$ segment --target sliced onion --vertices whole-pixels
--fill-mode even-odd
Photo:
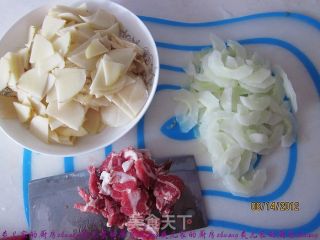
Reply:
[[[200,140],[209,152],[215,173],[222,178],[225,185],[233,194],[249,196],[262,189],[266,181],[266,169],[252,169],[258,154],[268,154],[280,144],[285,147],[289,147],[295,141],[296,133],[295,120],[290,110],[297,111],[297,100],[292,85],[284,71],[279,67],[271,68],[270,62],[262,58],[256,53],[250,53],[238,43],[233,41],[228,41],[227,45],[217,37],[212,37],[213,50],[207,50],[196,55],[189,73],[193,80],[190,86],[190,91],[184,90],[178,91],[176,99],[179,103],[176,110],[177,119],[183,131],[189,131],[198,124]],[[286,95],[289,101],[284,99]]]
[[[177,94],[175,98],[175,100],[179,101],[180,104],[177,105],[176,112],[176,118],[179,123],[180,123],[180,127],[183,132],[187,132],[191,130],[193,127],[197,125],[198,121],[198,107],[197,100],[194,94],[186,90],[182,89]]]

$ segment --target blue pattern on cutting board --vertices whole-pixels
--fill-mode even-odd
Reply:
[[[23,185],[23,198],[25,214],[28,226],[29,226],[30,222],[29,221],[29,199],[28,197],[29,193],[29,189],[28,185],[32,178],[31,166],[32,164],[32,153],[30,150],[24,149],[23,152],[22,172],[23,180],[22,187]]]
[[[194,22],[196,23],[186,22],[174,21],[170,20],[146,16],[138,16],[142,21],[147,22],[169,26],[178,27],[194,28],[195,27],[199,28],[200,27],[214,27],[231,24],[239,22],[249,21],[261,19],[276,18],[287,18],[303,22],[320,30],[320,22],[312,17],[300,13],[288,12],[265,12],[263,13],[253,14],[240,17],[226,19],[206,22]]]
[[[160,68],[164,70],[166,70],[178,72],[183,73],[185,72],[183,68],[179,67],[172,66],[164,64],[160,64]]]
[[[140,16],[140,19],[144,21],[174,27],[212,27],[230,24],[240,22],[271,18],[287,18],[305,23],[320,30],[320,22],[313,18],[299,13],[281,12],[267,12],[257,14],[249,15],[241,17],[209,22],[190,23],[174,21],[163,19],[144,16]],[[215,220],[209,219],[209,225],[213,226],[258,233],[263,232],[267,234],[271,232],[279,236],[283,230],[288,237],[288,233],[305,233],[315,231],[320,225],[320,212],[318,212],[315,217],[305,224],[297,227],[285,229],[280,229],[260,228],[222,220]],[[279,39],[265,38],[258,38],[254,39],[246,39],[239,42],[243,44],[270,44],[282,47],[288,50],[298,58],[303,63],[314,82],[316,88],[319,94],[320,92],[319,74],[313,64],[304,53],[292,45]],[[32,178],[31,174],[32,152],[28,150],[24,149],[23,158],[23,165],[22,169],[23,177],[23,198],[25,209],[26,218],[29,225],[28,187],[28,183]],[[158,47],[164,47],[177,50],[190,51],[198,50],[209,47],[209,45],[201,46],[187,46],[158,42]],[[161,64],[161,69],[172,71],[183,73],[184,69],[180,67]],[[145,147],[144,136],[144,132],[139,132],[138,128],[137,137],[138,147]],[[64,160],[66,171],[73,169],[73,159]],[[211,172],[212,168],[209,166],[198,166],[198,171],[207,172]],[[293,179],[295,168],[295,162],[294,167],[290,165],[292,161],[289,161],[288,171],[285,180],[286,178],[290,171]],[[295,143],[290,149],[290,159],[292,154],[297,156],[297,146]],[[142,118],[137,127],[143,130],[144,126],[144,118]],[[112,145],[104,149],[106,154],[112,150]],[[172,88],[168,85],[162,88],[166,89],[166,87]]]
[[[104,148],[104,152],[106,157],[112,152],[112,145],[110,145]]]
[[[67,173],[74,172],[74,157],[64,157],[64,172]]]

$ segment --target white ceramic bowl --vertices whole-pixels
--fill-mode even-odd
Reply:
[[[101,134],[86,136],[78,139],[75,146],[67,146],[55,144],[46,144],[41,141],[30,133],[18,120],[6,120],[0,119],[0,125],[2,130],[17,143],[26,148],[42,154],[64,156],[72,156],[96,150],[111,144],[120,138],[133,128],[142,117],[150,105],[155,93],[158,81],[159,73],[159,59],[155,43],[149,31],[141,20],[134,14],[127,9],[120,5],[110,1],[100,2],[87,2],[89,9],[94,10],[98,8],[104,9],[117,17],[118,21],[122,23],[124,27],[135,40],[140,40],[139,45],[143,48],[147,49],[152,58],[153,72],[154,75],[149,93],[149,98],[138,116],[125,126],[117,128],[106,128]],[[13,26],[4,36],[0,42],[0,57],[9,51],[14,51],[23,47],[27,40],[27,33],[30,25],[40,26],[49,9],[52,5],[46,5],[29,13],[16,22]]]

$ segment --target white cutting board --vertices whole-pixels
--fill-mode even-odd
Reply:
[[[160,43],[159,51],[161,64],[171,66],[182,67],[189,63],[192,53],[189,48],[180,45],[200,46],[209,44],[209,35],[213,33],[225,39],[252,41],[249,47],[284,68],[292,82],[297,94],[299,109],[297,116],[299,126],[298,143],[290,149],[277,149],[271,156],[263,157],[259,167],[267,167],[268,179],[266,187],[254,199],[236,198],[227,193],[223,186],[215,179],[209,171],[210,162],[205,150],[196,140],[184,141],[172,139],[174,132],[167,130],[165,135],[160,129],[166,121],[172,117],[174,112],[173,90],[165,90],[172,85],[184,85],[185,76],[181,73],[161,69],[159,82],[165,89],[158,92],[144,120],[144,130],[141,124],[112,146],[115,151],[129,145],[148,147],[155,157],[163,157],[171,155],[194,154],[197,160],[210,227],[205,231],[207,240],[211,231],[215,233],[215,239],[220,232],[241,234],[243,230],[249,238],[251,230],[257,233],[264,231],[278,233],[282,230],[320,234],[320,199],[319,182],[320,160],[319,156],[320,128],[319,88],[320,84],[319,72],[320,68],[320,1],[240,1],[222,0],[218,1],[152,0],[117,0],[138,15],[185,22],[212,22],[206,27],[195,27],[175,26],[146,22],[156,41]],[[28,210],[26,196],[28,179],[34,179],[62,173],[66,171],[85,169],[88,165],[101,163],[105,154],[105,149],[71,159],[49,157],[24,151],[0,132],[0,150],[2,154],[0,161],[0,238],[5,230],[10,236],[14,231],[18,233],[28,228],[25,214]],[[0,9],[5,9],[0,30],[1,37],[17,19],[41,4],[41,0],[26,1],[14,0],[1,0]],[[271,201],[299,202],[299,211],[252,211],[250,201]],[[268,13],[242,21],[229,19],[257,13]],[[285,15],[286,11],[296,12],[313,18],[296,15]],[[268,12],[276,12],[281,12],[273,16]],[[180,50],[164,48],[162,47],[179,48]]]

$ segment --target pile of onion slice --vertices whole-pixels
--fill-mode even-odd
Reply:
[[[286,73],[278,66],[273,66],[255,53],[250,53],[236,41],[227,41],[226,45],[221,39],[212,36],[213,48],[196,54],[191,65],[187,71],[191,78],[190,90],[180,89],[174,99],[178,101],[176,112],[176,117],[182,131],[187,132],[197,126],[199,137],[201,141],[207,149],[210,155],[214,172],[220,176],[228,190],[236,195],[250,196],[262,189],[267,179],[266,169],[253,169],[258,156],[270,153],[278,146],[289,147],[294,143],[296,133],[295,120],[292,113],[297,111],[297,104],[296,95]]]

